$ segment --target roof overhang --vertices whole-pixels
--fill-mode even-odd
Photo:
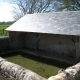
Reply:
[[[49,13],[42,13],[28,14],[23,17],[17,21],[5,30],[9,31],[14,31],[25,32],[29,32],[42,33],[55,34],[70,35],[75,35],[80,36],[80,11],[66,11],[64,12],[55,12],[51,13],[53,12]]]

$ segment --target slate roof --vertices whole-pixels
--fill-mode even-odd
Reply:
[[[70,35],[76,35],[80,36],[80,11],[67,11],[63,12],[54,12],[46,13],[42,13],[28,14],[23,17],[16,22],[6,29],[8,31],[12,31],[27,32],[33,32],[42,33],[55,34]]]

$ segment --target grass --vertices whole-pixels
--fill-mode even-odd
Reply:
[[[6,28],[10,26],[10,25],[3,24],[3,26],[2,23],[0,26],[0,30],[6,29]]]
[[[4,58],[9,61],[19,65],[23,67],[31,70],[37,73],[37,74],[42,76],[46,78],[50,78],[49,77],[57,74],[59,70],[63,68],[65,66],[61,67],[59,63],[58,67],[55,63],[56,62],[47,61],[49,60],[44,60],[44,59],[33,56],[29,55],[17,55],[13,56],[9,56]]]
[[[9,26],[11,24],[0,24],[1,26],[6,27],[4,26]]]
[[[5,30],[6,28],[10,26],[11,25],[4,24],[0,24],[0,36],[6,36],[7,34]]]

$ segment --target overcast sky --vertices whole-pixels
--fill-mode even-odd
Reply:
[[[13,9],[11,4],[8,2],[6,2],[2,0],[0,0],[0,22],[6,21],[4,22],[9,21],[13,21],[14,19],[13,18],[12,9]]]

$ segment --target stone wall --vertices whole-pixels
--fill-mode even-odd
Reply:
[[[78,44],[77,46],[75,45],[79,43],[79,36],[62,35],[55,34],[57,35],[51,34],[44,34],[38,33],[22,32],[18,32],[10,31],[9,33],[10,47],[14,50],[18,50],[22,49],[21,50],[23,49],[27,51],[29,50],[29,51],[33,51],[29,53],[28,51],[29,54],[32,53],[34,53],[34,55],[39,55],[37,56],[45,57],[58,60],[64,62],[68,61],[67,62],[69,63],[70,61],[70,64],[74,64],[74,63],[79,61],[79,59],[80,55],[79,57],[76,57],[76,52],[79,53],[80,49],[76,47],[78,47]],[[75,59],[77,60],[72,63],[71,60],[72,62],[74,58]],[[40,35],[37,35],[38,34]],[[62,59],[63,58],[65,59]]]
[[[72,36],[72,39],[70,36],[64,35],[60,35],[46,34],[39,34],[40,36],[39,35],[39,39],[37,42],[36,35],[35,33],[24,33],[26,34],[25,38],[24,42],[25,40],[25,47],[29,49],[33,49],[36,50],[38,46],[38,51],[40,51],[51,54],[51,55],[47,55],[50,56],[52,56],[53,54],[53,58],[55,53],[56,54],[60,56],[68,57],[72,57],[75,58],[76,52],[76,46],[75,43],[77,38],[78,40],[78,37]]]
[[[37,41],[34,33],[24,33],[26,34],[25,39],[25,47],[31,49],[36,49],[36,41]]]
[[[10,49],[9,38],[7,37],[3,37],[1,38],[0,39],[0,52],[7,51]]]
[[[42,34],[39,42],[39,46],[40,50],[44,50],[48,52],[48,53],[60,55],[63,56],[61,55],[66,56],[70,56],[70,54],[75,57],[76,50],[74,42],[73,42],[69,36],[65,35],[55,35],[47,34],[43,34],[43,36]]]
[[[4,59],[0,57],[0,80],[46,80],[46,79],[38,75],[30,70],[24,68],[16,64],[9,62]]]
[[[42,77],[38,75],[34,72],[33,72],[30,70],[24,68],[16,64],[9,62],[4,59],[0,57],[0,80],[80,80],[80,63],[77,64],[68,68],[65,70],[60,70],[57,75],[49,77],[48,79]]]
[[[26,51],[28,49],[32,50],[31,49],[35,51],[35,56],[36,54],[43,57],[44,56],[45,58],[45,56],[49,58],[54,59],[55,55],[56,56],[59,58],[64,57],[64,59],[68,58],[73,59],[75,59],[76,55],[76,45],[75,44],[77,40],[79,37],[73,36],[64,35],[60,35],[46,34],[38,34],[40,35],[38,40],[37,38],[36,40],[36,33],[26,33],[25,40],[24,39],[25,43]]]
[[[9,32],[9,35],[10,45],[13,50],[21,49],[21,48],[25,47],[25,34],[20,32]]]
[[[23,33],[19,32],[9,32],[9,39],[8,37],[0,38],[0,54],[6,53],[5,54],[9,52],[10,54],[10,51],[16,51],[14,52],[19,51],[21,52],[22,49],[25,49],[27,52],[29,48],[29,51],[34,51],[31,53],[34,53],[34,55],[38,55],[39,56],[48,58],[57,60],[63,62],[71,64],[73,64],[76,62],[72,63],[71,61],[76,58],[76,46],[74,42],[72,40],[70,36],[60,35],[43,34],[39,34],[39,41],[37,38],[38,34],[37,36],[36,33],[29,33],[21,32]],[[79,38],[74,36],[73,37],[73,38],[76,42],[76,39],[78,39]],[[78,48],[77,53],[79,53],[79,49]],[[71,59],[70,60],[68,59],[67,61],[67,57]],[[77,41],[78,43],[79,41],[77,40]]]
[[[72,36],[64,35],[60,35],[46,34],[39,34],[39,35],[38,39],[36,34],[38,33],[34,33],[22,32],[9,32],[9,35],[10,45],[12,49],[17,49],[15,50],[20,49],[25,49],[25,47],[27,51],[27,49],[31,49],[38,52],[39,51],[47,52],[48,53],[53,54],[49,56],[51,56],[55,54],[66,57],[67,55],[67,57],[71,57],[75,58],[76,54],[76,47],[75,43],[78,42],[79,42],[78,39],[80,37],[76,36]]]
[[[49,79],[48,77],[48,80],[80,80],[80,63],[79,63],[75,65],[70,67],[65,70],[60,70],[57,75],[53,76],[52,75]]]

